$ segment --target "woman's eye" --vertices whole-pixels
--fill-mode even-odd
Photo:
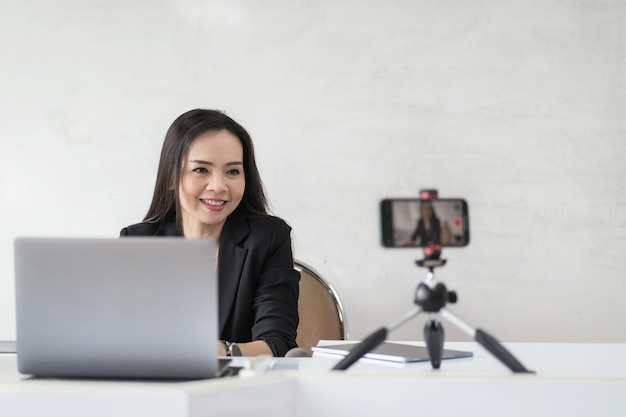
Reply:
[[[193,169],[193,172],[202,173],[206,173],[209,171],[205,168],[203,167],[200,167]]]
[[[226,172],[228,173],[226,174],[230,175],[235,176],[240,174],[240,170],[238,169],[232,169]]]

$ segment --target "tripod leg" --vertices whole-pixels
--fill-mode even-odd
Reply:
[[[424,335],[432,366],[435,369],[439,369],[441,364],[443,351],[444,335],[444,330],[441,324],[437,320],[430,319],[426,324],[424,328]]]
[[[388,334],[421,312],[421,309],[417,308],[409,312],[403,317],[388,327],[382,327],[371,334],[354,348],[338,363],[333,368],[333,370],[346,370],[353,364],[366,354],[375,348],[386,340]]]
[[[483,330],[473,328],[458,317],[445,309],[441,309],[440,311],[442,315],[470,335],[482,346],[509,368],[509,369],[515,373],[534,373],[534,371],[529,370],[520,362],[495,338]]]
[[[535,373],[526,369],[523,364],[516,359],[513,355],[492,336],[486,332],[480,329],[476,329],[475,340],[481,344],[486,349],[515,373]]]
[[[388,332],[388,328],[382,327],[370,335],[349,352],[342,360],[333,367],[333,370],[345,370],[347,369],[362,357],[382,343],[387,338]]]

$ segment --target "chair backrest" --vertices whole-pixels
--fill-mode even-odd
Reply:
[[[316,346],[319,340],[345,340],[348,335],[343,306],[337,293],[333,287],[313,269],[300,261],[295,260],[295,269],[299,271],[301,275],[299,287],[300,292],[298,304],[299,317],[300,321],[297,330],[297,342],[299,347],[311,352],[311,347]]]

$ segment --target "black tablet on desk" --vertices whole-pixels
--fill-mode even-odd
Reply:
[[[362,357],[366,359],[387,361],[401,363],[421,362],[430,360],[427,347],[424,346],[390,342],[384,342],[373,350]],[[347,343],[312,347],[313,352],[328,355],[333,355],[339,357],[345,356],[359,343]],[[469,351],[463,351],[443,349],[442,359],[464,358],[473,356],[473,353]]]

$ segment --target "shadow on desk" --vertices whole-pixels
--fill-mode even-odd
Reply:
[[[16,353],[16,342],[14,341],[0,341],[0,353]]]

